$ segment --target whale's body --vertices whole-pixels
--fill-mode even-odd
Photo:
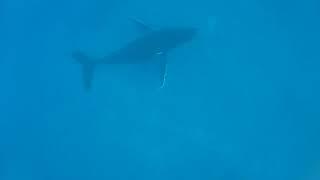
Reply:
[[[73,57],[81,64],[82,64],[84,85],[87,90],[91,89],[94,70],[95,66],[102,64],[137,64],[149,62],[156,56],[160,56],[163,57],[163,61],[160,64],[160,71],[162,78],[161,87],[164,85],[166,73],[166,63],[167,65],[166,57],[169,52],[175,48],[183,44],[192,40],[196,33],[196,29],[189,27],[176,27],[159,29],[155,30],[147,27],[139,22],[138,23],[146,29],[146,33],[142,36],[129,43],[125,46],[100,59],[92,60],[82,52],[77,51],[73,53]]]

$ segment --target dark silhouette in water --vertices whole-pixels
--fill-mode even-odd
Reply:
[[[145,35],[135,40],[128,44],[124,47],[100,59],[92,60],[86,55],[80,51],[73,52],[72,56],[82,65],[83,77],[84,86],[86,90],[90,90],[92,85],[93,76],[95,67],[100,64],[140,64],[148,62],[152,60],[156,56],[161,56],[161,62],[159,66],[159,71],[161,75],[161,87],[163,87],[165,83],[166,73],[167,55],[169,51],[183,44],[192,40],[196,33],[196,29],[191,27],[174,27],[158,29],[153,29],[137,19],[133,19],[138,25],[146,31]]]

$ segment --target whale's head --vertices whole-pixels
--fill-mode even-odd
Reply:
[[[195,37],[197,33],[197,29],[192,27],[181,27],[183,28],[178,28],[172,29],[171,36],[172,40],[176,41],[178,43],[185,43],[191,41]]]
[[[165,50],[169,50],[176,47],[191,41],[192,40],[193,40],[197,33],[197,29],[196,28],[188,27],[180,27],[176,28],[172,28],[162,29],[159,34],[160,34],[159,37],[158,35],[159,41],[163,47],[161,49]]]

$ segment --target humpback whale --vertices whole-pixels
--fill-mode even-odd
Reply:
[[[143,22],[137,19],[131,19],[146,33],[141,37],[137,38],[123,47],[115,51],[110,54],[98,59],[93,60],[88,56],[84,53],[80,51],[73,51],[72,56],[82,67],[82,78],[84,87],[88,92],[92,87],[92,83],[94,74],[95,66],[103,64],[142,64],[150,61],[157,56],[161,57],[161,61],[159,64],[159,72],[161,76],[161,88],[164,87],[166,78],[167,54],[172,50],[183,44],[184,44],[192,40],[196,34],[197,29],[193,27],[169,27],[161,28],[157,29],[147,25]]]

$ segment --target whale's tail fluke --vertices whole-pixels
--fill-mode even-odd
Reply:
[[[87,91],[91,90],[94,73],[95,68],[96,64],[90,59],[89,58],[88,56],[81,52],[73,52],[72,56],[78,63],[82,65],[82,78],[84,87],[86,91]]]

